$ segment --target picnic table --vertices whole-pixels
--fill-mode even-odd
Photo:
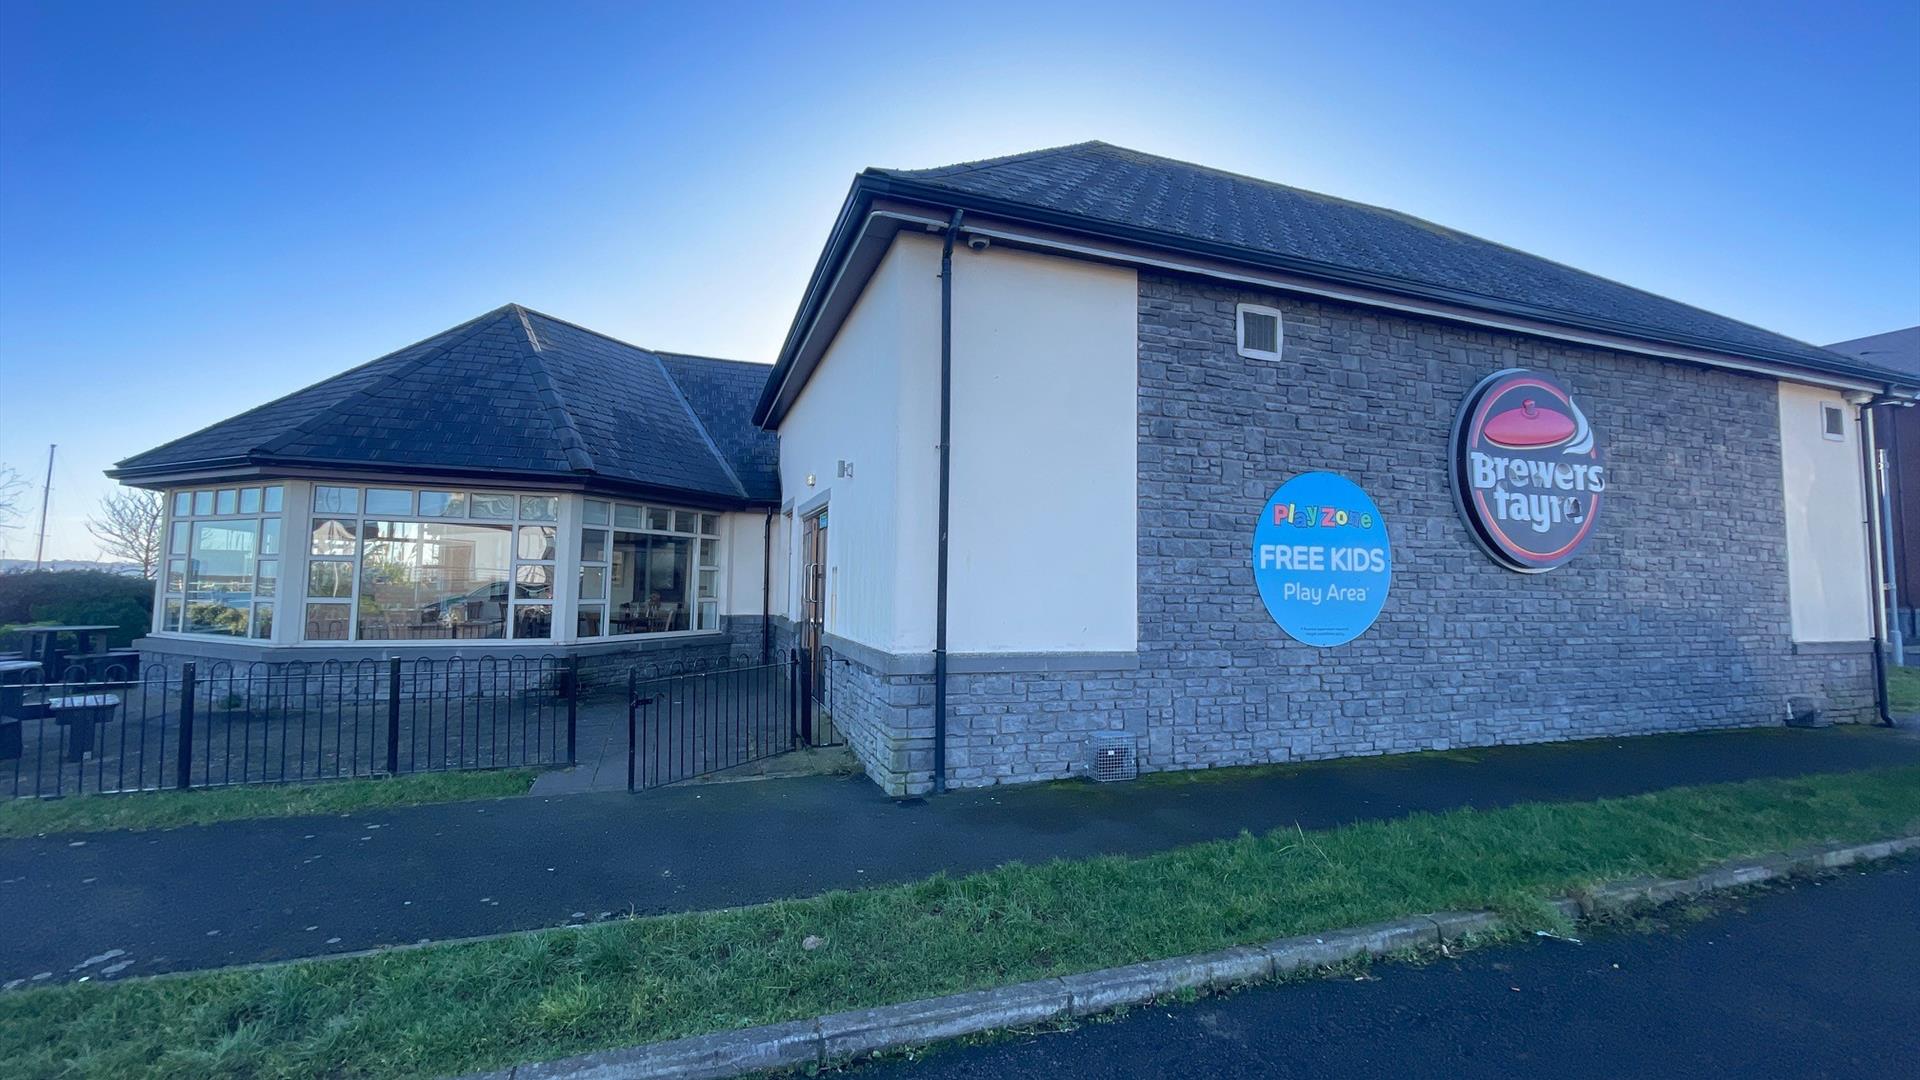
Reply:
[[[51,698],[45,703],[57,724],[68,728],[66,761],[71,762],[83,762],[95,748],[95,728],[110,721],[121,702],[118,696],[110,694],[86,694]]]
[[[26,684],[37,675],[42,666],[38,661],[22,660],[0,660],[0,760],[14,760],[20,758],[23,752],[22,722],[26,719],[24,704]]]
[[[60,681],[64,671],[62,661],[69,656],[90,656],[104,651],[104,635],[119,628],[114,624],[87,624],[83,625],[33,625],[17,627],[14,632],[24,640],[26,660],[40,662],[44,673],[55,681]],[[70,635],[74,644],[70,649],[61,647],[61,637]]]

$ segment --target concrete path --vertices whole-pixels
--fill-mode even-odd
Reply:
[[[1920,1033],[1910,1015],[1915,971],[1920,969],[1920,865],[1910,861],[1705,905],[1719,914],[1695,923],[1676,913],[1655,932],[1610,932],[1574,944],[1556,941],[1479,951],[1425,965],[1376,964],[1368,979],[1325,980],[1263,987],[1185,1005],[1143,1007],[1112,1023],[1087,1023],[1072,1031],[1020,1036],[980,1046],[937,1048],[918,1060],[848,1071],[862,1080],[1019,1080],[1023,1078],[1369,1078],[1463,1080],[1542,1076],[1565,1080],[1674,1077],[1750,1080],[1913,1076],[1920,1058]]]
[[[245,821],[164,831],[0,840],[0,983],[143,975],[558,925],[625,914],[706,909],[988,868],[1006,861],[1152,851],[1202,840],[1296,825],[1317,828],[1417,811],[1625,794],[1684,784],[1920,763],[1920,742],[1857,728],[1812,732],[1781,729],[1587,742],[1304,766],[1263,775],[1187,774],[1116,785],[1069,783],[955,793],[935,800],[890,801],[864,778],[822,777],[675,788],[639,795],[599,793],[400,808],[353,816]]]

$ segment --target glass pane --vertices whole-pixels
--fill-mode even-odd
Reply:
[[[524,600],[542,600],[551,599],[553,594],[554,568],[549,565],[522,565],[515,571],[515,599]]]
[[[260,639],[270,638],[272,634],[273,613],[274,605],[270,602],[257,602],[254,607],[253,632],[252,637]]]
[[[467,495],[462,492],[437,492],[428,491],[419,493],[421,516],[456,518],[466,517],[467,512]]]
[[[172,559],[168,561],[165,592],[171,594],[183,594],[187,563],[186,559]]]
[[[244,600],[235,602],[225,595],[218,595],[207,599],[188,599],[185,614],[184,632],[188,633],[218,636],[243,637],[247,635],[249,618],[248,605]]]
[[[712,514],[702,514],[701,519],[700,530],[703,535],[715,536],[719,535],[718,515]]]
[[[585,529],[582,534],[580,557],[583,562],[604,563],[607,559],[607,534],[605,530]]]
[[[553,560],[556,555],[556,529],[550,526],[521,526],[518,531],[517,556],[523,560]]]
[[[350,605],[333,603],[308,603],[305,607],[305,620],[302,639],[308,641],[344,641],[349,639]]]
[[[718,629],[718,620],[717,601],[703,601],[699,606],[699,629],[706,630]]]
[[[609,609],[614,634],[653,633],[689,629],[691,616],[693,539],[615,532],[612,546],[609,579]]]
[[[216,513],[220,515],[234,515],[237,511],[237,493],[235,489],[220,489],[216,495]]]
[[[614,509],[614,524],[619,527],[637,529],[641,528],[643,523],[642,508],[636,506],[624,504],[617,504]]]
[[[518,639],[545,639],[551,637],[553,608],[548,604],[535,604],[531,605],[517,605],[514,609],[514,619],[513,636]]]
[[[699,515],[689,511],[675,511],[675,532],[690,533],[697,533],[699,529]]]
[[[718,565],[718,558],[717,554],[718,546],[716,540],[703,540],[699,542],[700,566],[714,567]]]
[[[717,598],[717,570],[700,570],[699,575],[699,598],[704,599]]]
[[[316,519],[312,525],[309,554],[320,555],[353,556],[356,550],[355,522],[337,519]]]
[[[180,629],[182,617],[184,610],[184,604],[181,599],[170,598],[165,601],[161,629],[168,631],[176,631]]]
[[[278,555],[281,550],[281,521],[275,517],[262,520],[261,555]]]
[[[308,597],[321,598],[348,598],[352,596],[353,563],[349,561],[317,560],[309,563]]]
[[[557,521],[558,498],[551,496],[521,496],[519,502],[520,518],[526,521]]]
[[[596,637],[604,635],[604,625],[605,607],[600,605],[581,606],[578,611],[576,637]]]
[[[609,523],[609,504],[603,501],[589,499],[584,501],[584,522],[593,525],[604,525]]]
[[[413,512],[413,494],[411,490],[397,489],[369,488],[366,492],[366,501],[365,512],[369,514],[383,514],[411,516]]]
[[[282,508],[282,500],[283,488],[277,484],[263,489],[263,510],[267,513],[279,513]]]
[[[213,492],[209,491],[194,492],[193,514],[198,515],[210,515],[213,511]]]
[[[250,521],[207,521],[194,523],[186,586],[189,603],[188,621],[206,627],[191,632],[244,635],[246,627],[244,609],[236,619],[231,609],[246,607],[252,592],[257,543],[257,523]],[[222,610],[195,610],[202,606]]]
[[[313,508],[317,513],[346,514],[358,513],[358,489],[350,487],[316,486],[314,490],[314,503]]]
[[[580,571],[580,600],[604,600],[606,596],[606,568],[597,566],[582,567]]]
[[[469,516],[477,519],[494,520],[511,520],[514,512],[514,500],[511,495],[499,494],[472,494],[469,501]]]
[[[183,491],[174,493],[173,500],[173,515],[177,517],[189,516],[191,512],[192,494],[188,492]]]
[[[367,521],[358,607],[360,640],[497,639],[505,637],[512,531],[508,526],[442,522]]]
[[[173,523],[170,540],[169,554],[187,555],[191,524],[182,521]]]
[[[258,565],[258,571],[254,591],[256,596],[273,596],[276,590],[279,571],[279,565],[278,560],[261,560]]]
[[[239,495],[239,512],[243,514],[256,514],[260,512],[261,500],[261,492],[259,488],[250,487],[241,489]]]
[[[670,511],[659,508],[648,508],[647,515],[647,527],[652,530],[663,532],[671,530],[672,515]]]

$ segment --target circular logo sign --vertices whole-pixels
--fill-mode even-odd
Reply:
[[[1578,552],[1591,535],[1605,495],[1606,480],[1603,445],[1569,391],[1550,377],[1526,370],[1509,369],[1488,376],[1469,395],[1460,409],[1452,438],[1453,495],[1459,511],[1478,542],[1501,564],[1520,572],[1544,572],[1562,564]]]
[[[1300,475],[1284,483],[1266,504],[1253,535],[1254,578],[1267,609],[1281,629],[1300,642],[1321,648],[1343,644],[1363,634],[1375,622],[1385,603],[1391,580],[1391,553],[1389,535],[1376,505],[1360,487],[1337,473],[1317,472]]]

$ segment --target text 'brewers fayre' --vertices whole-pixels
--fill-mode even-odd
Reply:
[[[1460,513],[1477,540],[1498,562],[1520,572],[1541,572],[1560,565],[1576,554],[1591,536],[1603,502],[1607,480],[1603,446],[1571,393],[1554,379],[1532,371],[1514,369],[1497,372],[1481,382],[1463,403],[1455,426],[1452,451],[1453,491]]]
[[[1295,477],[1277,489],[1264,508],[1253,537],[1253,566],[1256,585],[1271,616],[1286,634],[1303,643],[1321,648],[1343,644],[1363,634],[1381,614],[1391,584],[1391,550],[1386,526],[1374,501],[1357,485],[1339,474],[1316,472]]]

